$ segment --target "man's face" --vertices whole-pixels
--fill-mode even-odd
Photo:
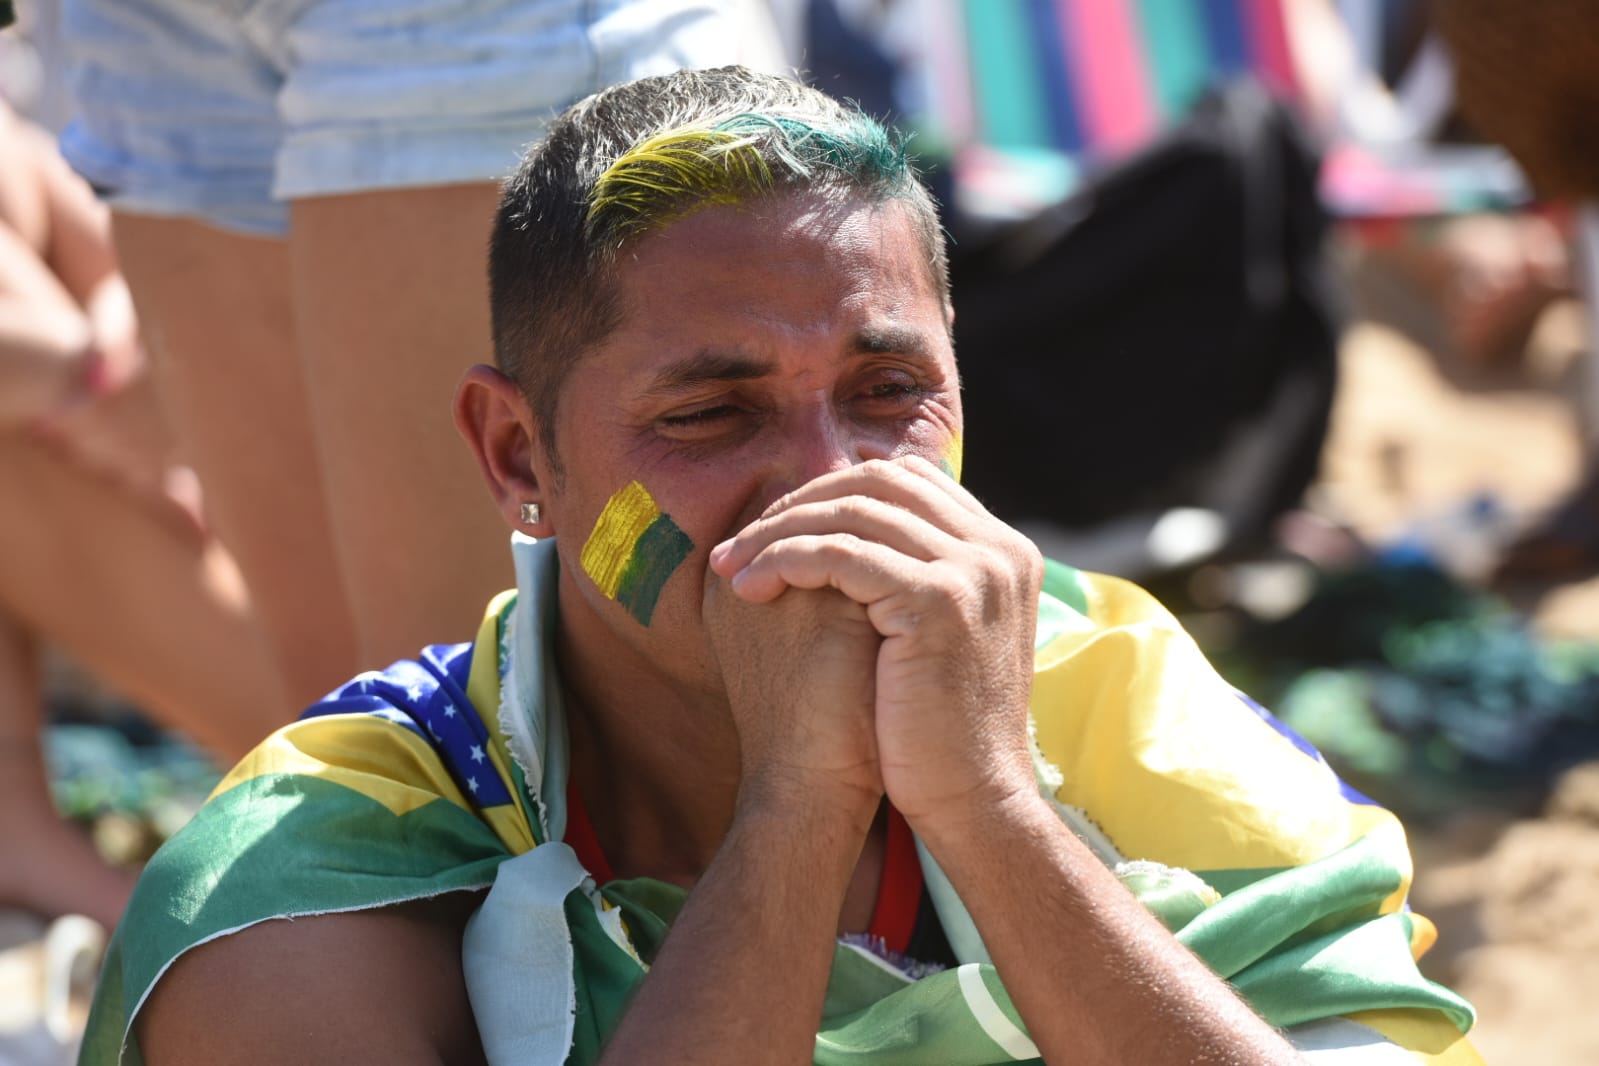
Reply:
[[[831,205],[802,196],[737,207],[709,207],[636,241],[621,252],[616,272],[622,324],[569,372],[560,399],[554,434],[565,476],[547,487],[545,511],[556,530],[563,571],[562,615],[573,646],[626,663],[628,648],[668,678],[716,689],[701,618],[709,549],[745,526],[778,497],[821,475],[864,461],[910,455],[958,465],[961,425],[958,382],[945,311],[906,209],[897,203]]]

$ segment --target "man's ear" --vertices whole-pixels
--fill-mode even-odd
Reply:
[[[474,453],[492,497],[512,527],[534,537],[554,536],[556,530],[549,509],[548,491],[552,468],[541,436],[539,422],[518,385],[496,368],[481,364],[469,368],[457,388],[453,406],[455,425]]]

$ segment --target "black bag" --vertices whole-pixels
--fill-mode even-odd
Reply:
[[[1316,197],[1316,158],[1283,106],[1253,83],[1241,82],[1215,91],[1148,149],[1096,175],[1070,201],[974,239],[956,217],[952,267],[956,346],[965,385],[965,482],[993,511],[1012,523],[1042,520],[1080,529],[1126,516],[1184,506],[1208,508],[1225,519],[1228,544],[1236,548],[1262,537],[1274,517],[1295,504],[1317,470],[1335,384],[1337,326],[1321,248],[1327,221]]]

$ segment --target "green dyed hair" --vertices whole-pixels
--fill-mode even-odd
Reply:
[[[858,110],[793,81],[736,66],[650,78],[617,86],[583,100],[560,115],[504,188],[491,243],[489,279],[497,365],[521,386],[541,420],[546,446],[554,453],[553,428],[561,385],[573,364],[617,326],[620,312],[613,274],[616,252],[632,241],[707,206],[746,203],[778,195],[817,195],[840,202],[852,199],[905,204],[925,252],[929,275],[942,299],[948,303],[947,256],[935,206],[895,136]]]

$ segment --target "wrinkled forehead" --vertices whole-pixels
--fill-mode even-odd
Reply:
[[[855,195],[809,190],[777,193],[743,203],[702,205],[688,215],[629,240],[615,259],[610,274],[613,321],[619,329],[656,328],[662,315],[683,321],[708,321],[713,318],[801,318],[812,323],[836,319],[849,308],[875,307],[879,316],[912,319],[948,338],[949,310],[913,210],[901,200],[878,201]]]
[[[629,303],[622,290],[637,283],[649,271],[677,269],[677,276],[662,279],[682,291],[732,299],[749,277],[784,271],[807,275],[834,274],[839,289],[873,287],[918,291],[947,311],[947,295],[937,262],[914,205],[901,198],[880,199],[843,186],[780,190],[732,203],[703,202],[668,222],[654,226],[625,242],[605,268],[606,283],[616,297],[615,311],[624,311]]]

